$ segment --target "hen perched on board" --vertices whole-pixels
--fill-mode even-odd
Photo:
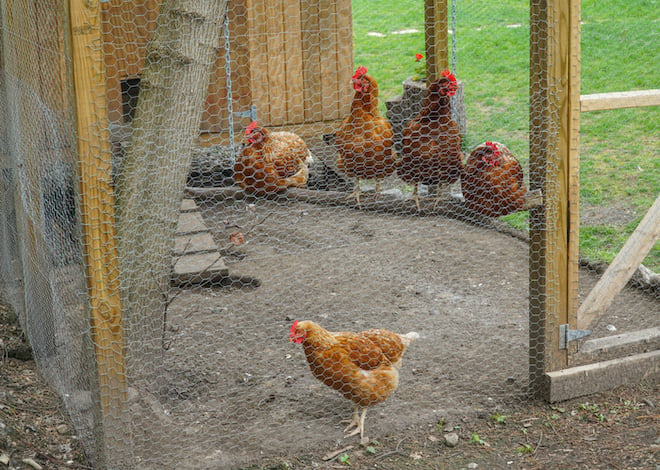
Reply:
[[[509,149],[501,143],[489,141],[478,145],[471,153],[465,165],[461,186],[467,207],[487,217],[497,217],[521,210],[525,200],[527,189],[524,183],[522,166]]]
[[[413,195],[418,211],[420,208],[418,190],[419,184],[432,185],[450,185],[459,179],[462,169],[461,137],[458,124],[452,119],[450,97],[457,92],[457,82],[455,76],[446,70],[441,73],[441,77],[430,85],[421,110],[417,116],[407,124],[402,133],[402,146],[397,164],[397,174],[404,181],[414,186]]]
[[[350,423],[343,432],[348,432],[352,427],[356,428],[345,437],[360,433],[361,441],[364,441],[364,424],[367,408],[388,398],[398,386],[399,375],[398,370],[401,366],[403,354],[410,343],[419,337],[418,333],[412,332],[402,335],[382,329],[372,329],[358,333],[350,332],[329,332],[314,322],[308,321],[295,321],[291,327],[290,340],[295,343],[302,343],[304,352],[312,373],[315,377],[326,385],[338,391],[355,404],[354,412]],[[358,412],[363,407],[362,414]]]
[[[349,197],[355,197],[358,204],[360,203],[360,179],[376,179],[376,189],[378,193],[381,180],[394,173],[397,156],[393,147],[393,131],[389,122],[378,113],[378,86],[376,80],[368,74],[366,67],[359,67],[351,79],[355,93],[352,101],[350,115],[346,117],[336,133],[335,142],[338,151],[337,166],[340,171],[350,177],[356,177],[356,189]]]
[[[293,133],[284,131],[272,132],[258,125],[254,121],[246,128],[244,146],[234,165],[234,179],[235,183],[250,192],[260,195],[279,192],[288,187],[305,187],[308,176],[308,164],[313,161],[311,154],[302,138]]]

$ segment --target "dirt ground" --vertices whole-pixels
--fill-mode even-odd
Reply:
[[[169,308],[165,358],[168,382],[166,391],[137,386],[130,391],[136,454],[143,468],[212,468],[293,469],[357,468],[480,469],[656,469],[660,448],[660,386],[655,376],[639,384],[554,405],[527,398],[528,343],[528,245],[522,238],[452,218],[359,210],[343,206],[327,206],[283,198],[261,199],[232,198],[199,201],[204,218],[228,263],[232,278],[220,285],[174,290]],[[350,416],[352,405],[312,377],[299,346],[286,342],[293,319],[312,319],[333,330],[384,327],[398,332],[417,331],[421,337],[406,353],[396,394],[367,413],[366,430],[371,442],[361,447],[356,437],[343,439],[341,420]],[[23,345],[18,327],[8,324],[6,309],[0,307],[0,460],[0,468],[36,468],[27,458],[45,468],[87,468],[80,444],[57,398],[43,385]],[[607,326],[616,326],[618,332],[657,326],[657,298],[626,288],[593,332],[596,337],[612,333]],[[580,286],[582,296],[595,279],[585,271]],[[233,244],[237,231],[243,235],[245,244]]]

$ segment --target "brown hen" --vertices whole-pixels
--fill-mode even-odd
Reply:
[[[295,321],[291,327],[290,341],[302,344],[305,355],[312,373],[315,377],[326,385],[338,391],[355,405],[351,421],[344,431],[345,433],[354,428],[346,437],[360,433],[361,441],[364,441],[364,421],[368,407],[381,402],[388,398],[398,386],[399,375],[398,370],[401,366],[403,354],[410,343],[420,336],[414,332],[402,335],[382,329],[373,329],[358,333],[348,332],[328,332],[316,323],[309,321]],[[363,407],[362,414],[358,412]]]
[[[497,217],[521,210],[524,202],[527,189],[524,183],[524,177],[522,168],[519,162],[505,145],[498,142],[485,142],[474,149],[466,162],[461,183],[463,195],[469,208],[488,217]]]
[[[260,195],[279,192],[289,187],[305,187],[308,176],[308,165],[312,160],[311,154],[302,138],[292,132],[271,132],[253,122],[246,128],[244,146],[234,165],[234,179],[235,183],[250,192]]]
[[[417,116],[407,124],[402,133],[402,146],[397,164],[397,174],[404,181],[414,186],[413,195],[418,211],[420,208],[418,190],[419,184],[447,186],[457,181],[461,175],[462,167],[461,137],[457,123],[452,119],[450,98],[457,91],[457,81],[452,73],[446,70],[441,73],[441,78],[435,81],[430,85],[421,110]]]
[[[338,169],[348,176],[356,178],[356,189],[349,197],[355,197],[360,204],[360,179],[376,179],[376,191],[380,191],[380,183],[382,179],[394,173],[397,156],[393,148],[393,132],[390,123],[378,113],[378,86],[376,80],[368,74],[366,67],[359,67],[352,78],[353,87],[355,92],[352,102],[350,115],[346,117],[336,134],[336,146],[338,151],[337,162]]]

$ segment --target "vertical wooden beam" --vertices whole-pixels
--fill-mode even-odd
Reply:
[[[580,128],[581,60],[581,0],[569,0],[568,5],[568,32],[569,38],[567,64],[568,62],[567,90],[568,100],[566,104],[568,144],[568,177],[569,181],[568,194],[568,217],[569,239],[567,255],[568,270],[567,301],[567,323],[572,330],[578,328],[579,256],[579,228],[580,224],[579,213],[580,166],[579,143]],[[575,351],[575,346],[569,348],[567,361],[570,361],[570,354]]]
[[[448,22],[448,15],[447,0],[425,0],[424,4],[425,12],[425,34],[426,64],[427,80],[429,83],[438,78],[440,71],[449,68]]]
[[[559,325],[567,324],[575,329],[577,318],[578,180],[579,85],[579,31],[580,9],[578,0],[542,0],[530,2],[530,188],[543,190],[546,204],[530,211],[530,371],[530,388],[536,396],[547,396],[548,389],[546,373],[564,368],[568,365],[568,349],[559,350]]]
[[[114,226],[114,203],[111,185],[111,159],[106,97],[100,1],[70,0],[68,6],[73,59],[72,63],[76,113],[77,145],[79,155],[80,197],[83,245],[91,320],[91,332],[95,352],[102,427],[95,466],[99,468],[123,468],[130,465],[130,422],[127,416],[127,389],[117,253]]]

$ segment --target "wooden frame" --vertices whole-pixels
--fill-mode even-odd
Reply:
[[[660,104],[660,90],[649,90],[580,96],[580,2],[575,0],[549,0],[531,2],[530,73],[530,185],[532,189],[542,189],[546,199],[544,208],[530,210],[530,392],[553,402],[599,391],[658,372],[657,353],[569,368],[570,346],[560,350],[560,325],[572,330],[585,329],[605,310],[613,298],[627,282],[660,235],[660,196],[600,281],[578,310],[579,202],[579,122],[580,112],[655,105]]]
[[[84,254],[91,323],[91,334],[95,352],[97,387],[92,387],[99,396],[103,440],[99,440],[95,465],[101,468],[123,468],[132,464],[131,449],[126,444],[131,442],[130,421],[127,416],[128,408],[125,357],[117,249],[116,245],[113,190],[110,186],[111,164],[110,142],[107,122],[107,105],[102,50],[95,46],[102,42],[100,3],[80,0],[71,0],[68,4],[70,42],[72,46],[72,63],[76,114],[77,144],[79,157],[80,193],[80,207]]]
[[[568,366],[568,350],[559,350],[559,325],[566,324],[575,329],[577,322],[577,285],[579,228],[579,171],[578,148],[579,139],[580,29],[580,2],[576,0],[531,1],[530,15],[530,188],[543,190],[546,205],[530,210],[530,269],[529,358],[530,391],[533,395],[548,398],[547,372],[563,369]]]

